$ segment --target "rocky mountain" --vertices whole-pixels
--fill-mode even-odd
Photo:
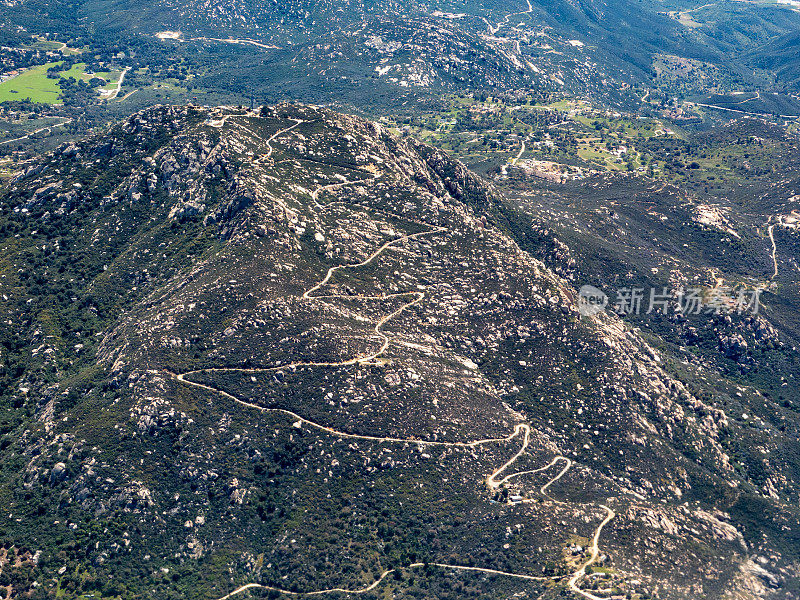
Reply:
[[[692,358],[675,356],[658,332],[636,329],[610,311],[581,315],[568,247],[458,162],[412,138],[396,136],[375,123],[309,106],[281,105],[254,110],[156,106],[85,140],[63,145],[8,181],[0,194],[0,271],[2,428],[0,585],[6,597],[221,598],[322,592],[333,597],[460,598],[798,598],[798,414],[795,407],[719,370],[693,371]],[[730,321],[729,348],[746,341],[771,322]],[[784,333],[768,333],[772,350],[794,365],[798,355]]]

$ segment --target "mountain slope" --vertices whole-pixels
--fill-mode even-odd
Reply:
[[[530,235],[491,188],[448,156],[409,138],[398,138],[372,123],[317,108],[282,105],[251,112],[231,108],[155,107],[87,140],[63,147],[8,183],[1,195],[3,317],[10,329],[3,341],[3,463],[1,481],[4,581],[12,596],[220,598],[234,591],[277,597],[283,591],[363,590],[364,597],[506,597],[512,595],[607,597],[610,588],[642,598],[794,597],[795,484],[780,476],[795,466],[774,465],[772,499],[732,464],[725,445],[743,427],[669,375],[651,344],[612,315],[580,318],[572,285],[533,256],[554,242],[548,234]],[[755,524],[741,515],[772,510]],[[750,539],[761,534],[765,541],[756,551]]]

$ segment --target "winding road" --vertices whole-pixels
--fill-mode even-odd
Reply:
[[[370,264],[388,249],[411,240],[448,231],[445,227],[432,226],[429,230],[401,236],[384,243],[361,262],[335,266],[328,269],[323,279],[305,291],[300,298],[310,301],[322,301],[333,298],[389,299],[394,298],[407,298],[406,302],[392,312],[380,318],[374,325],[373,332],[383,340],[376,350],[341,361],[295,362],[267,368],[208,368],[179,373],[170,373],[179,383],[222,396],[242,406],[265,413],[281,414],[290,417],[293,421],[336,437],[388,443],[415,444],[422,447],[433,446],[437,447],[474,448],[485,445],[505,443],[521,437],[520,448],[515,454],[491,473],[485,480],[488,490],[493,491],[515,478],[546,471],[563,461],[565,466],[540,488],[541,495],[551,502],[563,505],[568,504],[552,498],[547,492],[548,488],[562,478],[573,465],[571,459],[558,455],[545,466],[535,469],[505,474],[527,451],[530,441],[531,426],[520,421],[508,436],[457,442],[431,441],[417,439],[366,435],[339,431],[308,419],[290,410],[260,406],[240,399],[225,391],[190,379],[192,375],[207,373],[227,373],[236,372],[245,374],[264,373],[295,367],[343,367],[372,361],[382,355],[391,343],[390,337],[381,330],[387,322],[424,299],[424,291],[414,291],[367,296],[319,295],[315,294],[340,270],[357,268]],[[334,593],[363,594],[375,589],[391,574],[398,570],[416,569],[428,565],[450,570],[467,571],[532,581],[554,581],[564,579],[568,576],[535,576],[478,567],[440,563],[424,563],[416,562],[399,569],[386,569],[368,586],[356,589],[334,588],[302,592],[291,591],[267,585],[252,583],[242,585],[218,600],[227,600],[246,591],[256,589],[276,592],[288,596],[316,596]],[[595,530],[587,559],[569,578],[567,585],[571,591],[590,600],[604,600],[581,589],[578,584],[586,574],[586,569],[597,561],[599,554],[599,539],[603,529],[615,516],[614,511],[604,505],[600,505],[606,512],[606,517]],[[364,180],[319,186],[312,194],[315,204],[320,192],[360,183]],[[304,121],[297,120],[293,126],[279,130],[267,140],[269,150],[264,158],[269,158],[273,152],[271,144],[278,136],[295,128]],[[522,503],[534,501],[526,498]]]
[[[491,575],[504,576],[531,581],[541,581],[562,579],[565,577],[532,576],[491,569],[431,562],[427,563],[416,562],[399,569],[387,569],[372,583],[366,587],[354,589],[334,588],[304,592],[287,591],[280,588],[259,584],[252,583],[244,585],[231,592],[218,600],[227,600],[249,589],[257,589],[278,592],[282,594],[293,596],[317,596],[337,592],[357,595],[366,593],[375,589],[383,582],[385,578],[394,572],[430,566],[454,570],[478,572]]]
[[[590,600],[607,600],[579,588],[577,584],[586,575],[586,569],[597,561],[599,554],[599,538],[603,529],[616,515],[614,511],[605,505],[600,505],[606,512],[606,516],[595,531],[590,548],[590,556],[586,562],[576,571],[568,581],[568,586],[570,590]]]
[[[266,140],[266,144],[268,148],[267,153],[262,157],[262,161],[270,158],[274,151],[274,147],[270,144],[278,137],[294,129],[305,121],[301,119],[290,119],[294,121],[294,124],[286,128],[279,130]]]
[[[496,27],[493,27],[484,19],[487,23],[490,33],[493,36],[499,31],[501,27],[509,22],[510,18],[516,15],[530,14],[533,10],[530,0],[526,0],[528,6],[527,10],[507,14],[502,21],[498,23]]]

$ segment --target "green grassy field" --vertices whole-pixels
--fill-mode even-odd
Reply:
[[[61,63],[54,62],[32,67],[19,75],[0,84],[0,102],[29,99],[33,102],[52,104],[58,102],[61,91],[57,84],[58,80],[47,78],[47,69]],[[66,78],[70,77],[81,78],[84,74],[84,64],[78,63],[66,71],[60,73],[61,77]]]

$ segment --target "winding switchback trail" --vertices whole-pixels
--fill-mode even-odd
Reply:
[[[316,207],[323,209],[326,208],[318,202],[319,194],[323,192],[335,190],[345,186],[373,182],[379,178],[379,174],[374,174],[372,177],[358,180],[348,180],[337,183],[322,186],[316,189],[311,193],[311,197]]]
[[[381,330],[386,323],[407,309],[420,303],[426,296],[422,290],[369,296],[315,295],[339,270],[357,268],[370,264],[389,248],[410,240],[447,231],[444,227],[432,226],[429,230],[401,236],[386,242],[361,262],[335,266],[328,269],[323,279],[304,292],[301,299],[322,302],[330,298],[369,299],[408,298],[407,302],[377,321],[373,330],[383,341],[376,350],[341,361],[295,362],[267,368],[246,368],[224,367],[199,369],[178,374],[170,373],[179,383],[222,396],[240,405],[266,413],[283,414],[302,424],[336,437],[388,443],[415,444],[422,446],[462,448],[474,448],[485,445],[509,442],[521,436],[520,449],[486,478],[485,483],[490,491],[494,491],[514,478],[546,471],[561,461],[566,465],[540,488],[540,493],[550,502],[563,505],[568,503],[553,499],[546,490],[565,475],[574,463],[569,458],[558,455],[543,467],[509,474],[501,478],[527,451],[530,441],[531,426],[520,421],[506,437],[481,439],[470,441],[450,442],[367,435],[340,431],[308,419],[290,410],[260,406],[241,399],[223,390],[187,378],[194,374],[207,373],[235,372],[252,374],[270,372],[293,367],[343,367],[371,361],[382,355],[391,343],[390,337]],[[600,505],[608,514],[594,532],[589,558],[571,576],[537,576],[510,572],[487,568],[441,563],[412,563],[402,568],[385,570],[369,585],[357,589],[333,588],[301,592],[288,590],[268,585],[253,583],[242,585],[218,600],[227,600],[249,590],[266,590],[289,596],[315,596],[337,593],[360,595],[374,590],[391,574],[398,571],[432,566],[450,570],[475,572],[529,581],[556,581],[569,577],[567,586],[572,591],[590,600],[604,600],[579,588],[578,583],[585,576],[587,568],[596,562],[599,555],[599,540],[602,530],[616,514],[605,505]],[[356,180],[321,186],[311,193],[315,203],[320,192],[370,180]],[[262,159],[270,157],[273,149],[271,143],[275,138],[299,125],[303,120],[296,120],[295,124],[278,131],[267,140],[269,151]],[[526,498],[522,503],[534,501]]]
[[[262,157],[262,161],[270,158],[274,151],[274,149],[271,144],[277,137],[294,129],[305,121],[301,119],[292,119],[294,122],[294,124],[286,128],[279,130],[266,140],[266,144],[268,148],[268,152]]]

